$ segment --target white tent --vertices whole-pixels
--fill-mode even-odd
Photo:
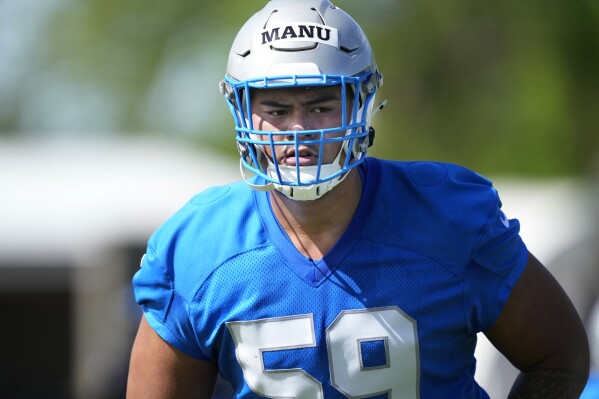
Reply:
[[[87,255],[90,251],[118,245],[122,241],[146,240],[147,235],[194,194],[209,186],[223,184],[240,178],[235,159],[226,160],[211,153],[166,140],[130,139],[123,140],[37,141],[31,140],[24,141],[0,141],[0,262],[12,258],[22,261],[28,259],[34,263],[49,263],[50,258],[68,259]]]

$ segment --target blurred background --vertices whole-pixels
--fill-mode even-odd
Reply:
[[[150,233],[192,195],[210,185],[238,180],[233,124],[217,86],[225,71],[228,49],[242,23],[266,2],[253,0],[199,1],[79,0],[0,0],[0,315],[0,398],[121,398],[124,394],[130,347],[140,316],[131,291],[130,279],[137,268]],[[508,215],[520,219],[525,242],[563,283],[588,327],[594,351],[594,376],[582,397],[598,399],[599,339],[599,208],[599,4],[596,0],[503,2],[412,0],[339,0],[335,3],[353,16],[367,32],[385,78],[378,100],[388,99],[387,107],[376,116],[377,137],[371,155],[404,160],[425,159],[459,163],[495,180]],[[505,397],[515,371],[480,337],[478,379],[494,398]]]

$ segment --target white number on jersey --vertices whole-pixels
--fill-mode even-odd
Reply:
[[[332,385],[346,397],[357,398],[387,393],[390,399],[407,398],[419,398],[418,349],[416,322],[396,307],[377,308],[342,311],[326,330],[326,340]],[[261,353],[270,351],[316,347],[313,314],[293,316],[250,321],[228,322],[227,326],[234,340],[237,359],[243,371],[245,380],[252,391],[260,395],[272,398],[324,399],[322,384],[302,369],[288,369],[266,370]],[[363,364],[362,343],[384,342],[385,364],[368,367]]]

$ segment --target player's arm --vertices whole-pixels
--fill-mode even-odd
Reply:
[[[164,341],[150,326],[143,316],[132,350],[127,387],[127,399],[181,399],[185,398],[204,399],[211,399],[213,393],[218,371],[215,363],[197,360],[183,353]]]
[[[533,255],[529,253],[529,259],[525,270],[512,291],[496,323],[485,334],[489,339],[521,372],[514,384],[508,397],[512,399],[537,398],[578,398],[584,387],[588,378],[590,357],[587,335],[580,317],[565,292],[549,272]]]

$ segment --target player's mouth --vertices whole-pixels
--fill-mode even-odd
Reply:
[[[281,164],[289,166],[295,166],[299,163],[299,166],[306,166],[316,164],[318,159],[318,155],[308,147],[300,147],[296,153],[295,149],[290,149],[284,153]]]

